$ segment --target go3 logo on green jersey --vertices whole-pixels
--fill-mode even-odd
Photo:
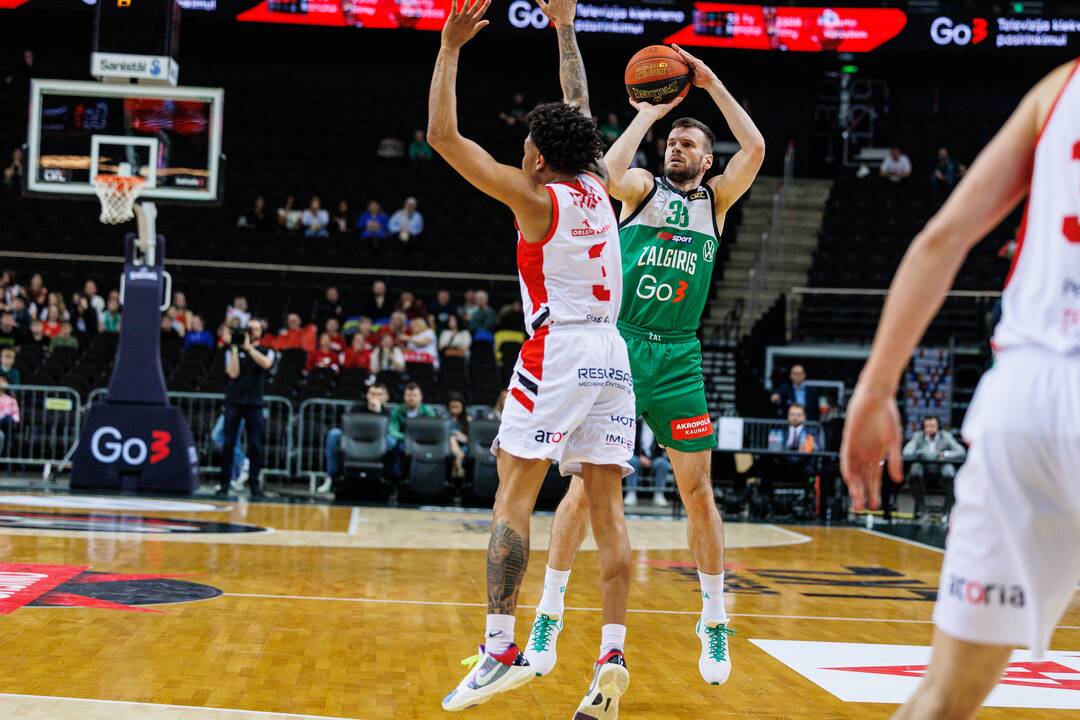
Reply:
[[[646,300],[655,299],[660,302],[671,302],[675,304],[681,302],[685,299],[685,292],[688,287],[688,282],[679,280],[676,288],[667,283],[660,283],[654,275],[645,274],[640,279],[636,291],[638,297]]]

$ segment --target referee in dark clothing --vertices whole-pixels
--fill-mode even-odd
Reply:
[[[260,497],[262,493],[260,478],[263,461],[263,408],[266,382],[275,361],[275,351],[259,344],[264,328],[262,320],[253,319],[245,329],[231,331],[227,326],[222,335],[226,345],[226,374],[228,378],[225,391],[224,440],[222,467],[222,483],[218,496],[228,497],[235,449],[242,421],[245,428],[247,443],[246,453],[250,463],[249,480],[252,497]]]

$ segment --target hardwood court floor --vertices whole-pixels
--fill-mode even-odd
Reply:
[[[449,718],[438,703],[465,671],[458,661],[473,652],[484,626],[483,564],[489,522],[485,514],[275,504],[165,507],[153,504],[110,511],[108,499],[92,507],[59,507],[83,498],[10,499],[0,494],[0,717],[24,720],[252,720],[306,716],[368,720]],[[682,522],[645,520],[633,522],[634,567],[627,653],[633,679],[620,716],[628,720],[728,718],[887,718],[896,705],[842,701],[751,641],[779,640],[858,644],[809,646],[851,653],[830,666],[881,666],[895,663],[863,660],[866,646],[927,646],[931,636],[930,614],[941,556],[939,551],[856,530],[731,524],[728,528],[728,610],[732,614],[734,674],[725,687],[706,686],[697,673],[698,642],[693,632],[700,601]],[[596,552],[582,552],[569,585],[567,627],[560,639],[559,665],[552,675],[460,716],[477,720],[570,718],[588,682],[600,630]],[[550,517],[537,517],[523,605],[538,601]],[[1054,649],[1080,651],[1080,603],[1075,598],[1054,639]],[[1065,718],[1077,711],[988,707],[980,718]],[[3,579],[32,577],[54,589],[3,590]],[[270,528],[273,532],[221,533],[222,522]],[[839,671],[834,674],[860,685],[882,675]],[[517,632],[523,642],[534,611],[521,608]],[[1056,699],[1080,694],[1072,687],[1050,691]]]

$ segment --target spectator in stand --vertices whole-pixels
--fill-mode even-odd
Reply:
[[[43,349],[47,348],[51,338],[44,333],[44,324],[39,320],[34,320],[30,325],[30,331],[24,342],[24,345],[35,345]]]
[[[300,316],[295,313],[290,313],[286,319],[286,327],[279,330],[276,346],[278,350],[297,349],[303,349],[305,331]]]
[[[431,146],[427,143],[425,131],[418,129],[414,131],[413,139],[408,148],[408,156],[409,160],[415,163],[426,163],[431,161],[433,157],[433,152]]]
[[[503,110],[499,113],[499,117],[506,125],[511,126],[523,123],[525,118],[529,111],[523,93],[517,92],[513,94],[512,102]]]
[[[406,356],[407,361],[433,364],[435,368],[439,367],[437,340],[434,330],[429,327],[426,319],[422,317],[415,317],[410,322],[409,333],[405,336]]]
[[[316,350],[308,355],[306,366],[306,370],[310,372],[316,369],[331,369],[335,374],[340,372],[342,361],[341,352],[334,352],[330,335],[326,333],[322,333],[319,337],[318,345]]]
[[[368,350],[373,350],[379,345],[379,334],[375,332],[371,319],[365,316],[361,316],[356,323],[356,329],[352,336],[354,342],[356,337],[360,337]]]
[[[265,198],[260,195],[255,200],[251,210],[238,218],[237,225],[239,229],[262,231],[264,232],[270,230],[273,224],[267,208]]]
[[[931,187],[935,196],[940,197],[948,194],[956,184],[960,176],[959,167],[956,162],[952,160],[947,147],[941,147],[938,151],[936,164],[931,177]]]
[[[345,200],[340,200],[336,210],[332,217],[331,226],[335,234],[347,234],[349,231],[349,216],[350,214],[348,202]]]
[[[173,299],[172,306],[175,310],[175,319],[181,325],[184,332],[190,327],[193,314],[188,305],[185,293],[178,291],[173,294]]]
[[[414,293],[407,291],[403,291],[395,308],[395,312],[401,312],[405,314],[406,318],[410,320],[417,317],[422,317],[426,318],[428,314],[426,306],[422,300],[417,299]]]
[[[909,472],[909,480],[915,502],[915,512],[918,517],[925,514],[925,479],[927,475],[941,478],[946,488],[946,497],[943,515],[947,517],[955,500],[953,489],[953,483],[957,469],[956,463],[962,463],[966,456],[966,450],[951,433],[941,430],[940,419],[936,416],[930,415],[923,418],[922,431],[914,433],[903,449],[904,460],[922,461],[912,463]],[[947,463],[938,462],[945,460],[955,461]],[[892,483],[883,483],[884,486]]]
[[[120,331],[121,317],[121,312],[118,298],[110,297],[106,303],[106,309],[103,315],[101,328],[102,332],[117,333]]]
[[[450,444],[452,456],[452,464],[451,477],[459,479],[465,479],[465,461],[469,453],[469,419],[466,411],[465,398],[460,392],[453,391],[447,394],[447,409],[450,421]]]
[[[99,329],[99,316],[96,310],[92,307],[88,298],[84,295],[77,293],[73,297],[73,301],[72,306],[74,310],[71,318],[75,331],[82,335],[94,335],[98,333]]]
[[[182,345],[183,335],[177,331],[177,328],[172,318],[171,319],[167,313],[162,315],[160,327],[160,337],[162,345],[171,344]]]
[[[523,331],[525,326],[523,308],[520,300],[515,300],[500,308],[497,315],[495,324],[496,330],[504,330]]]
[[[461,321],[458,315],[454,314],[449,316],[448,324],[439,336],[439,350],[442,357],[460,357],[467,358],[471,344],[471,336],[467,329],[461,327]]]
[[[431,321],[434,325],[437,332],[441,334],[447,327],[450,317],[456,314],[457,310],[456,306],[452,304],[450,294],[448,290],[438,290],[435,301],[430,308]]]
[[[388,228],[391,234],[395,235],[401,242],[407,242],[421,234],[424,228],[424,218],[417,208],[418,204],[415,197],[408,197],[405,201],[403,207],[394,213],[389,219]]]
[[[0,347],[9,347],[14,348],[21,345],[24,337],[24,332],[16,325],[13,312],[5,311],[0,316]]]
[[[49,351],[52,352],[59,348],[66,347],[72,348],[77,351],[79,347],[79,341],[73,335],[73,327],[71,321],[65,321],[60,324],[60,332],[50,341]]]
[[[16,91],[23,95],[28,94],[30,81],[35,74],[33,67],[34,65],[34,52],[28,49],[23,51],[22,60],[11,73],[4,78],[4,83],[15,87]]]
[[[900,148],[894,145],[890,149],[888,154],[882,161],[879,171],[881,177],[893,182],[899,182],[905,180],[911,175],[912,169],[911,161],[908,156],[902,153]]]
[[[803,407],[807,419],[816,422],[819,418],[819,404],[820,394],[818,388],[805,385],[807,378],[805,369],[800,363],[790,367],[789,382],[781,386],[770,398],[772,403],[777,409],[778,416],[783,417],[787,416],[789,408],[795,403]]]
[[[343,309],[340,300],[340,294],[338,288],[334,286],[326,287],[323,297],[316,301],[312,311],[312,321],[319,327],[324,327],[327,320],[333,318],[340,320],[343,314]]]
[[[32,317],[37,318],[40,310],[46,308],[48,303],[48,291],[43,282],[43,279],[40,273],[35,273],[31,278],[30,283],[26,291],[28,301],[28,308]]]
[[[190,328],[184,336],[184,348],[187,349],[193,346],[202,345],[213,348],[214,344],[214,339],[210,332],[206,330],[203,319],[198,315],[193,315]]]
[[[357,219],[357,227],[360,231],[360,237],[364,239],[386,239],[389,235],[388,218],[377,201],[371,200],[368,205],[367,210]]]
[[[654,434],[648,424],[639,420],[637,424],[636,455],[629,462],[634,471],[626,480],[627,492],[624,498],[624,506],[631,507],[638,505],[637,491],[642,470],[651,470],[653,491],[652,501],[654,506],[666,508],[669,504],[664,493],[670,490],[669,482],[671,466],[664,449],[658,443]]]
[[[7,310],[15,295],[21,290],[15,282],[14,273],[10,270],[0,271],[0,310]]]
[[[324,238],[329,236],[329,232],[328,227],[330,223],[329,213],[321,206],[321,199],[317,196],[313,196],[307,209],[303,211],[301,218],[301,224],[304,229],[304,233],[305,237],[313,237]]]
[[[296,208],[294,196],[289,195],[286,199],[284,205],[278,208],[277,213],[277,222],[280,229],[289,232],[295,232],[300,228],[301,224],[302,213]]]
[[[372,285],[372,296],[368,299],[362,311],[363,315],[372,319],[374,323],[380,324],[384,322],[390,317],[393,307],[388,295],[386,282],[381,280],[375,280]]]
[[[92,280],[87,280],[84,284],[83,295],[87,300],[89,304],[98,314],[100,321],[100,315],[104,312],[106,303],[104,298],[99,295],[96,283]]]
[[[619,137],[623,131],[617,113],[609,113],[606,122],[598,128],[606,144],[609,148]]]
[[[350,407],[345,414],[363,414],[389,417],[391,413],[387,404],[389,400],[389,392],[385,385],[377,383],[368,388],[365,402],[356,404]],[[318,488],[318,492],[326,492],[330,490],[334,479],[338,477],[341,465],[340,446],[343,430],[339,427],[334,427],[327,431],[325,444],[326,462],[328,481]]]
[[[38,319],[51,320],[60,323],[70,318],[63,296],[59,293],[51,292],[48,295],[48,302],[44,317],[39,314]]]
[[[476,309],[469,324],[469,328],[475,339],[478,332],[485,331],[490,335],[493,334],[496,326],[496,314],[494,310],[488,306],[489,300],[487,292],[483,290],[477,290],[475,294]]]
[[[15,397],[8,393],[9,382],[7,378],[0,374],[0,456],[7,455],[7,447],[14,435],[15,426],[20,422],[19,406]]]
[[[343,353],[345,349],[346,343],[345,339],[340,332],[340,321],[335,317],[331,317],[326,320],[324,330],[325,334],[330,335],[331,344],[331,348],[334,352]]]
[[[16,357],[15,349],[10,347],[4,347],[0,352],[0,377],[6,378],[11,385],[19,385],[21,380],[21,372],[14,366]]]
[[[56,305],[50,306],[47,318],[42,324],[44,336],[48,338],[50,342],[54,338],[59,335],[61,327],[60,321],[52,319],[53,317],[57,317],[58,313],[54,311]]]
[[[242,327],[247,325],[251,319],[251,314],[248,309],[248,304],[245,296],[237,295],[234,299],[233,303],[226,309],[226,321],[231,325],[234,320]]]
[[[437,416],[434,408],[423,403],[423,394],[419,385],[415,383],[408,383],[404,391],[404,403],[398,406],[392,411],[388,432],[389,439],[394,449],[403,452],[404,438],[408,420],[420,417],[433,418]]]
[[[5,188],[15,190],[21,187],[22,181],[25,174],[24,153],[21,147],[16,147],[12,152],[11,161],[8,165],[4,167],[2,177]]]
[[[461,313],[466,324],[470,323],[477,310],[476,299],[475,301],[476,290],[469,289],[464,292],[464,304],[462,307]]]
[[[497,398],[495,405],[485,414],[484,419],[491,421],[501,421],[501,417],[504,410],[505,404],[508,397],[508,390],[502,390]]]
[[[27,301],[25,295],[20,293],[14,297],[9,307],[9,309],[15,317],[16,324],[21,328],[28,328],[33,319],[27,306]]]
[[[359,333],[353,335],[350,347],[345,351],[344,358],[344,367],[347,369],[357,369],[361,368],[369,372],[372,364],[372,348],[368,345],[365,337]]]
[[[372,354],[371,361],[371,373],[376,374],[386,371],[401,373],[405,371],[405,359],[401,348],[396,345],[394,337],[385,333],[381,338],[379,346]]]
[[[408,330],[408,321],[407,316],[403,313],[395,311],[391,315],[388,323],[381,328],[381,335],[388,335],[393,338],[396,345],[400,346],[404,345],[404,336]]]

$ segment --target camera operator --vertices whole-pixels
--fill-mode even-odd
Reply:
[[[265,328],[263,320],[253,319],[244,329],[232,330],[226,327],[223,333],[223,339],[227,345],[226,356],[226,373],[228,380],[225,391],[224,445],[222,463],[222,483],[217,495],[227,497],[241,422],[245,426],[247,441],[246,453],[250,462],[249,479],[252,497],[262,496],[260,475],[263,461],[262,441],[264,393],[266,382],[275,359],[275,351],[259,344]]]

